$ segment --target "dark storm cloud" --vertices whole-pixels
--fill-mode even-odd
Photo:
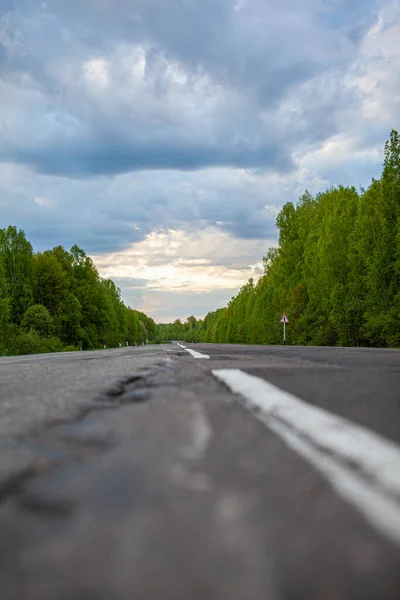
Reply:
[[[354,57],[356,46],[351,32],[356,25],[362,29],[373,21],[372,2],[317,2],[310,0],[295,5],[287,0],[278,3],[261,0],[135,0],[112,0],[26,1],[5,4],[0,34],[3,51],[0,69],[3,74],[2,98],[6,108],[0,144],[0,160],[25,164],[42,173],[74,177],[88,177],[147,169],[193,170],[218,166],[271,169],[286,172],[292,169],[291,148],[297,142],[296,129],[283,131],[272,110],[296,85],[328,70],[340,69]],[[310,118],[303,117],[302,138],[326,139],[336,128],[335,121],[320,119],[310,128]],[[83,64],[97,58],[106,61],[110,81],[97,94],[90,90],[104,74],[93,72],[84,83]],[[129,49],[139,47],[145,50],[145,65],[142,80],[129,79],[130,68],[135,64]],[[349,29],[349,14],[354,27]]]
[[[79,38],[102,49],[106,48],[110,40],[149,43],[157,50],[161,49],[169,55],[194,66],[200,64],[231,81],[258,81],[263,84],[263,75],[276,75],[279,81],[281,65],[300,64],[304,58],[310,59],[306,70],[290,71],[288,81],[307,78],[319,65],[347,60],[352,47],[347,44],[352,40],[350,33],[356,30],[364,33],[378,12],[378,3],[374,0],[342,0],[337,2],[330,0],[304,0],[300,3],[295,3],[291,0],[282,0],[278,3],[264,0],[173,0],[167,2],[163,0],[104,0],[98,3],[91,0],[49,0],[47,15],[58,15],[62,21],[79,34]],[[32,13],[41,6],[41,2],[30,3]],[[326,36],[332,31],[334,36]]]
[[[73,222],[70,218],[60,223],[58,217],[44,219],[36,214],[34,218],[22,214],[19,218],[0,219],[0,228],[12,224],[24,230],[35,251],[42,251],[60,245],[69,250],[75,243],[90,254],[99,254],[125,248],[130,244],[141,240],[143,236],[138,234],[127,225],[110,222],[107,227],[101,228],[97,222],[85,223]]]
[[[239,168],[266,167],[286,171],[292,166],[291,157],[276,147],[269,146],[267,141],[252,148],[243,143],[233,141],[226,148],[220,140],[215,144],[191,144],[189,140],[174,140],[167,137],[157,140],[157,134],[150,143],[133,140],[129,142],[125,139],[113,139],[99,132],[98,138],[94,137],[86,142],[72,140],[63,144],[61,139],[42,148],[9,148],[0,153],[0,159],[26,164],[43,174],[69,176],[77,178],[100,175],[114,175],[130,171],[136,171],[170,169],[178,169],[182,171],[193,171],[208,167],[234,166]]]

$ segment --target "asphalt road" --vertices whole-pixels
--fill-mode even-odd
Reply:
[[[203,599],[229,600],[368,599],[400,600],[400,351],[387,350],[182,344],[115,350],[0,359],[0,598],[8,600]]]

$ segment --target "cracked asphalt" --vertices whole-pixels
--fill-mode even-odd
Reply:
[[[396,444],[400,444],[400,352],[356,349],[194,345],[188,347],[210,356],[209,360],[197,360],[175,344],[104,351],[0,359],[0,598],[7,600],[204,599],[226,600],[371,599],[396,600],[400,598],[400,548],[374,529],[361,513],[333,490],[326,478],[282,441],[248,410],[210,371],[217,369],[241,369],[301,398],[311,406],[321,407],[378,433]]]

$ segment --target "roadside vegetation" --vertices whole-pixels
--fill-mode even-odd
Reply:
[[[76,244],[69,253],[62,246],[40,253],[34,253],[31,245],[21,230],[11,226],[0,231],[0,355],[13,355],[111,347],[155,340],[156,324],[144,314],[125,306],[121,299],[120,291],[111,280],[101,279],[91,259]]]
[[[288,342],[292,344],[386,347],[400,347],[400,135],[393,130],[386,144],[382,176],[379,180],[374,180],[367,190],[339,186],[314,196],[306,191],[296,205],[290,202],[284,205],[276,221],[279,232],[279,246],[270,249],[264,259],[264,273],[256,283],[251,279],[229,303],[227,307],[211,312],[202,321],[190,316],[184,324],[179,321],[158,327],[159,338],[202,342],[272,344],[282,343],[282,326],[279,320],[285,312],[291,322],[286,329]]]

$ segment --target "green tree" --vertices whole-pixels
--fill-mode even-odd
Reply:
[[[0,253],[1,259],[5,273],[5,279],[9,301],[9,311],[11,323],[20,323],[22,316],[29,306],[33,305],[33,252],[31,244],[27,241],[24,232],[10,225],[7,229],[0,230]]]
[[[155,339],[157,328],[153,320],[146,315],[125,306],[121,298],[121,293],[112,280],[101,280],[92,261],[83,250],[75,245],[69,253],[61,246],[34,255],[23,231],[18,231],[14,226],[0,232],[0,354],[17,354],[60,351],[66,347],[71,348],[81,347],[85,349],[102,347],[104,343],[111,347],[127,342],[132,343]]]
[[[32,329],[37,332],[40,336],[45,337],[50,336],[54,331],[54,325],[53,320],[48,310],[42,305],[38,304],[30,307],[24,314],[20,325],[27,331]]]
[[[66,344],[75,346],[80,345],[83,338],[83,332],[81,327],[82,313],[82,309],[79,301],[73,293],[69,293],[60,304],[59,308],[59,312],[57,316],[58,328],[60,335],[62,341]]]
[[[60,305],[66,297],[68,293],[69,281],[66,273],[62,265],[56,255],[50,251],[36,254],[33,261],[35,274],[35,280],[34,293],[36,302],[45,306],[53,316],[57,313]]]
[[[9,302],[7,290],[7,285],[4,261],[4,256],[0,252],[0,356],[6,352],[5,339],[8,325],[9,321]]]

